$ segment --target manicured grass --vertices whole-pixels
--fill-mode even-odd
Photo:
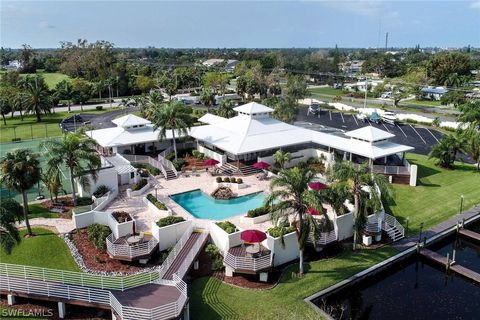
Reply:
[[[346,94],[344,93],[343,93],[341,89],[335,89],[331,87],[321,87],[319,88],[309,88],[308,91],[312,93],[321,94],[332,95],[334,96],[339,95],[343,96]]]
[[[59,123],[63,119],[74,114],[75,113],[61,112],[57,112],[46,115],[42,115],[42,122],[37,122],[35,115],[29,114],[24,116],[24,120],[22,122],[20,116],[16,116],[12,117],[8,116],[6,118],[7,125],[4,125],[3,121],[0,121],[0,142],[11,142],[15,137],[23,140],[27,140],[51,137],[60,136],[62,133]],[[107,109],[105,110],[87,110],[83,113],[94,114],[102,114],[111,111]]]
[[[306,264],[306,273],[304,278],[300,279],[294,275],[298,270],[298,263],[288,267],[283,274],[278,285],[272,289],[260,291],[248,289],[242,289],[225,284],[213,277],[205,277],[194,281],[190,287],[190,305],[192,314],[201,315],[201,319],[319,319],[319,315],[305,303],[303,299],[383,260],[398,252],[388,246],[374,250],[359,250],[354,253],[347,250],[338,256],[327,260],[321,260]]]
[[[80,271],[74,260],[65,242],[51,231],[41,228],[32,228],[36,236],[29,238],[23,238],[27,231],[23,230],[21,232],[22,240],[20,244],[14,247],[12,252],[9,256],[0,248],[0,261],[3,263],[17,264],[40,267],[76,271]]]
[[[441,106],[441,102],[440,101],[430,100],[403,100],[405,101],[400,101],[400,105],[417,105],[431,107],[437,106]]]
[[[52,212],[46,209],[39,204],[32,204],[30,205],[29,206],[29,217],[32,218],[37,218],[41,217],[46,218],[59,218],[61,214],[54,212]]]
[[[15,320],[19,319],[23,320],[32,319],[46,319],[46,317],[39,317],[29,316],[27,310],[25,310],[25,314],[15,308],[3,306],[0,306],[0,318],[2,318],[11,320]]]
[[[419,226],[423,221],[425,230],[459,213],[460,205],[460,198],[463,193],[464,197],[463,209],[466,210],[480,203],[480,172],[477,172],[473,165],[465,164],[458,162],[455,165],[455,170],[447,170],[435,166],[435,159],[430,159],[426,156],[415,154],[408,154],[407,158],[411,164],[418,164],[418,183],[417,187],[412,187],[405,185],[394,185],[396,195],[395,202],[386,207],[387,211],[393,212],[403,226],[406,226],[406,218],[409,217],[409,234],[412,235],[419,232]]]
[[[36,74],[42,75],[44,78],[46,83],[50,89],[54,89],[57,83],[58,83],[66,79],[70,79],[70,77],[69,76],[59,72],[53,73],[44,72],[41,70],[37,70]],[[28,74],[21,74],[21,76],[25,76]],[[34,74],[29,74],[32,75]]]

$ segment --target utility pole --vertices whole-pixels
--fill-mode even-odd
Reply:
[[[386,32],[385,43],[385,52],[389,51],[388,50],[388,38],[389,34],[390,33]]]

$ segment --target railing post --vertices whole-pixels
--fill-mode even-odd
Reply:
[[[42,269],[43,273],[43,281],[45,281],[45,269],[44,268]]]
[[[24,264],[23,268],[24,274],[24,279],[28,278],[27,277],[26,272],[26,267]]]

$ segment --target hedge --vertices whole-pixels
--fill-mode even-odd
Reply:
[[[184,221],[186,220],[182,217],[178,216],[167,216],[167,217],[159,219],[156,224],[157,224],[158,227],[163,227],[174,224],[179,223]]]

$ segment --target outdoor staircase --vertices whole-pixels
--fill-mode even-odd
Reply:
[[[405,231],[403,227],[398,221],[395,217],[386,213],[385,212],[384,219],[382,222],[382,230],[386,232],[386,233],[392,241],[393,242],[397,241],[405,236]]]
[[[235,166],[229,163],[224,163],[220,168],[219,166],[218,170],[221,175],[223,175],[231,176],[239,172],[239,169]]]
[[[165,168],[166,176],[163,174],[162,174],[166,180],[176,179],[177,177],[176,175],[172,170]]]
[[[243,176],[251,175],[260,172],[260,170],[250,165],[248,166],[244,166],[239,168],[240,171]]]

